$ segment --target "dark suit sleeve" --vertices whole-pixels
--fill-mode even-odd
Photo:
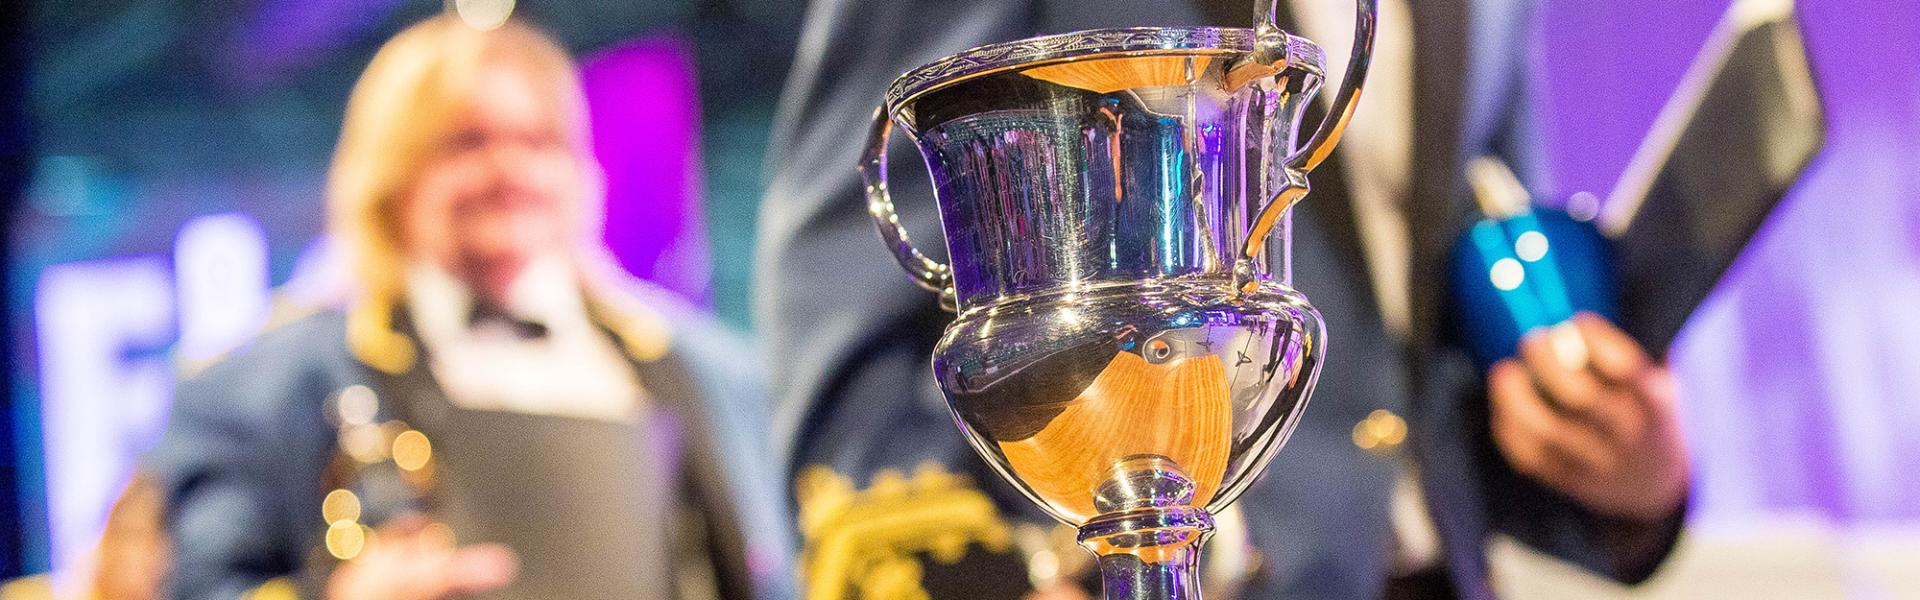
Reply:
[[[1005,484],[986,472],[957,430],[928,368],[932,345],[951,316],[937,307],[935,296],[911,284],[884,247],[866,213],[855,166],[872,115],[889,81],[912,67],[970,46],[1027,36],[1028,1],[941,2],[876,0],[825,0],[810,7],[793,72],[783,96],[770,153],[771,181],[761,215],[756,317],[768,349],[778,411],[778,448],[791,483],[806,555],[802,570],[808,598],[885,597],[884,590],[855,588],[880,582],[849,580],[853,572],[881,572],[913,562],[932,597],[1017,597],[1026,587],[1025,569],[1013,560],[1000,510],[1016,506]],[[932,256],[945,257],[929,183],[916,151],[898,142],[889,162],[896,205],[915,242]],[[939,535],[970,540],[966,554],[936,557],[914,546]],[[905,548],[891,556],[864,555],[856,566],[850,549]],[[965,571],[971,575],[946,594],[939,589],[949,573]],[[892,514],[889,527],[861,527],[868,517]]]
[[[1644,522],[1607,517],[1594,512],[1575,501],[1511,469],[1488,442],[1482,449],[1490,486],[1488,510],[1495,528],[1533,547],[1579,565],[1593,572],[1625,584],[1637,584],[1650,578],[1671,551],[1682,529],[1686,511],[1683,505],[1667,517],[1658,521]]]
[[[269,580],[296,574],[323,528],[319,510],[320,475],[331,453],[331,428],[324,420],[319,401],[334,387],[314,364],[323,359],[312,345],[281,335],[180,383],[167,433],[144,463],[167,491],[166,529],[173,541],[175,569],[169,585],[169,597],[189,599],[233,599]]]
[[[1686,508],[1683,503],[1669,517],[1653,522],[1636,522],[1605,517],[1541,484],[1513,471],[1495,447],[1482,417],[1477,449],[1488,486],[1486,511],[1494,528],[1534,547],[1623,583],[1636,584],[1649,578],[1670,553],[1682,529]],[[1511,79],[1508,108],[1488,151],[1504,157],[1537,195],[1552,193],[1542,113],[1537,107],[1542,97],[1533,77],[1519,75]],[[1482,384],[1466,395],[1470,406],[1486,407],[1484,372],[1477,378]],[[1524,48],[1525,27],[1510,27],[1507,34],[1517,37],[1505,41],[1505,47]],[[1515,52],[1512,73],[1525,74],[1526,52]],[[1520,2],[1522,15],[1531,14],[1532,2]]]

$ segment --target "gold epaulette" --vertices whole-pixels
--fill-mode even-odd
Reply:
[[[857,490],[851,480],[822,465],[805,467],[796,482],[800,526],[805,542],[802,571],[807,598],[818,600],[868,599],[927,600],[929,596],[923,585],[920,555],[925,555],[942,564],[956,564],[965,557],[971,544],[993,552],[1010,552],[1013,538],[993,503],[969,478],[949,473],[935,463],[925,463],[908,478],[894,469],[875,472],[867,490]]]
[[[652,362],[665,356],[671,347],[672,331],[667,319],[658,311],[637,300],[614,294],[595,294],[589,298],[588,311],[594,320],[611,331],[619,340],[624,351],[634,360],[641,362]]]
[[[7,581],[0,582],[0,600],[51,600],[55,597],[50,575],[40,574]]]
[[[414,341],[394,330],[392,321],[395,304],[389,300],[367,300],[355,304],[347,313],[346,328],[347,344],[351,353],[364,364],[387,374],[396,375],[410,371],[417,355]]]
[[[282,577],[269,580],[247,592],[242,596],[242,600],[299,600],[299,596],[296,588],[291,579]]]

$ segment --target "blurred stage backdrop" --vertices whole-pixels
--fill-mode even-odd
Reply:
[[[24,107],[32,119],[32,183],[12,212],[6,277],[11,407],[0,482],[0,577],[48,571],[83,559],[136,456],[161,429],[179,365],[214,358],[266,325],[277,293],[298,301],[325,302],[343,276],[320,237],[323,174],[349,87],[378,44],[401,27],[444,7],[439,0],[91,0],[31,4]],[[1826,146],[1680,338],[1672,359],[1681,374],[1696,471],[1694,524],[1704,540],[1785,539],[1834,562],[1820,572],[1860,598],[1894,594],[1876,558],[1920,537],[1920,479],[1905,472],[1920,456],[1920,248],[1920,32],[1920,10],[1910,3],[1831,0],[1799,6],[1812,68],[1827,111]],[[708,305],[734,326],[748,331],[748,280],[765,138],[803,8],[798,0],[522,0],[516,12],[552,30],[582,56],[598,151],[609,177],[608,239],[626,268]],[[1728,0],[1546,0],[1538,45],[1557,194],[1609,191]],[[459,0],[471,10],[497,9],[504,0]]]

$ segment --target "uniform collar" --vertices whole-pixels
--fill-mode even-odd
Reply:
[[[412,370],[421,356],[421,328],[446,325],[423,325],[420,320],[444,320],[451,314],[455,326],[464,326],[464,316],[471,310],[472,294],[455,280],[450,289],[446,281],[434,282],[439,276],[424,273],[417,292],[411,269],[404,294],[371,295],[355,301],[347,312],[346,345],[356,359],[371,368],[395,376]],[[613,333],[627,357],[639,362],[653,362],[665,356],[671,347],[672,327],[662,314],[638,298],[579,278],[564,278],[556,283],[540,276],[530,280],[524,277],[515,284],[516,289],[524,287],[529,291],[510,293],[509,310],[544,324],[554,318],[577,319]],[[435,299],[420,302],[444,305],[415,315],[416,293]]]
[[[539,326],[548,331],[585,331],[593,328],[585,303],[578,278],[568,262],[556,255],[534,259],[509,286],[506,296],[495,308],[513,320]],[[429,346],[460,341],[469,329],[477,300],[471,287],[440,266],[429,263],[416,263],[407,270],[405,281],[408,314],[421,337]]]

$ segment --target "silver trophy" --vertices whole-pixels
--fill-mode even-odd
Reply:
[[[1358,99],[1372,47],[1375,1],[1358,0],[1355,49],[1343,85],[1321,127],[1302,144],[1296,131],[1324,76],[1322,52],[1313,43],[1276,27],[1271,0],[1257,8],[1256,28],[1171,27],[1094,30],[981,46],[912,70],[893,82],[875,116],[861,166],[871,214],[902,267],[958,314],[934,350],[933,371],[967,439],[998,473],[1056,518],[1079,529],[1078,541],[1098,556],[1107,599],[1198,599],[1197,558],[1213,518],[1251,484],[1297,424],[1326,352],[1322,319],[1304,296],[1290,287],[1287,210],[1308,192],[1307,173],[1331,153]],[[917,144],[933,177],[951,265],[931,260],[910,243],[887,194],[885,150],[894,122]],[[1267,257],[1268,237],[1279,230],[1278,256]]]

